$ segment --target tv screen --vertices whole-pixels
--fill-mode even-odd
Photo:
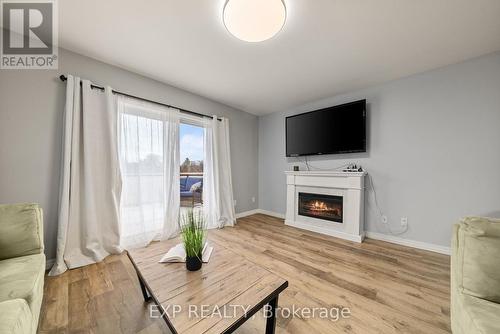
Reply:
[[[286,118],[286,157],[309,155],[330,154],[366,152],[366,99],[345,104],[309,112],[292,116]]]

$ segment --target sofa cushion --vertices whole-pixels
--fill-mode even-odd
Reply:
[[[9,301],[0,302],[0,334],[27,334],[32,333],[32,316],[29,307],[27,303],[24,299],[14,299]]]
[[[181,176],[180,179],[180,191],[186,191],[190,189],[186,189],[186,186],[187,176]]]
[[[465,294],[459,294],[457,297],[458,299],[455,311],[452,315],[452,331],[456,334],[473,334],[477,333],[486,334],[500,333],[500,304]]]
[[[462,289],[462,292],[473,296],[495,302],[500,303],[500,265],[498,265],[498,256],[500,253],[500,220],[496,219],[473,217],[469,217],[464,219],[460,225],[458,239],[459,257],[463,261],[458,265],[461,270],[461,281],[458,282]]]
[[[8,259],[0,261],[0,302],[18,298],[26,300],[33,316],[33,324],[36,329],[39,313],[43,296],[43,289],[45,265],[45,254],[36,254],[27,256]]]
[[[0,205],[0,260],[15,257],[40,253],[43,252],[42,210],[37,204],[17,204],[13,205]]]

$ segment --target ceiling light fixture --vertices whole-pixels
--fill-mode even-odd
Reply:
[[[283,0],[227,0],[223,10],[223,21],[225,26],[230,33],[241,40],[249,42],[260,42],[268,39],[276,35],[282,28],[286,19],[286,7]]]

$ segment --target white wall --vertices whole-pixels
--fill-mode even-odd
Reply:
[[[326,99],[283,113],[276,113],[259,117],[259,208],[280,213],[285,213],[285,177],[283,171],[297,164],[304,170],[306,166],[294,158],[285,158],[284,130],[285,116],[366,98],[368,105],[368,152],[361,154],[319,156],[308,158],[314,167],[328,169],[350,162],[361,164],[373,178],[380,206],[388,217],[392,230],[400,229],[400,217],[408,217],[409,229],[402,238],[444,246],[450,245],[451,227],[461,217],[467,215],[479,215],[500,216],[500,52],[487,56],[358,91]],[[388,233],[374,212],[372,191],[367,191],[366,226],[367,231]]]
[[[64,50],[59,51],[59,70],[0,70],[0,203],[31,202],[40,203],[44,210],[46,254],[48,259],[55,258],[55,251],[61,152],[62,127],[65,93],[65,84],[58,79],[59,74],[70,73],[136,95],[210,115],[216,114],[230,118],[230,130],[234,196],[237,201],[236,212],[240,212],[255,209],[258,204],[251,201],[251,197],[257,197],[257,171],[258,121],[256,116],[232,108],[202,97],[98,61]]]

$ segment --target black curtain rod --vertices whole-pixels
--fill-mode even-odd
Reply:
[[[212,118],[211,116],[203,114],[189,110],[166,104],[159,102],[136,96],[122,92],[114,90],[112,90],[112,93],[144,101],[152,103],[163,106],[177,109],[182,112],[185,113],[202,117]],[[93,84],[91,84],[91,88],[94,89],[98,89],[104,91],[104,87]],[[64,75],[60,75],[59,78],[63,82],[67,80],[67,77]],[[218,118],[219,122],[223,119]],[[80,84],[81,86],[81,81]]]

